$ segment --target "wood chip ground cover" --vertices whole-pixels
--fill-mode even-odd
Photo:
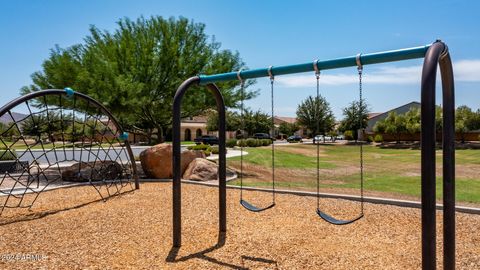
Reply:
[[[0,269],[265,269],[421,269],[420,210],[416,209],[370,204],[365,204],[365,218],[349,226],[333,226],[319,219],[315,212],[316,198],[290,195],[276,195],[276,208],[260,213],[250,213],[239,205],[239,191],[228,189],[228,231],[224,240],[218,243],[218,197],[217,188],[184,184],[183,189],[183,246],[177,250],[171,250],[171,183],[146,183],[138,190],[115,197],[105,202],[99,201],[95,190],[88,186],[54,190],[42,194],[31,211],[6,211],[0,218]],[[480,269],[480,216],[457,213],[457,269]],[[345,217],[356,215],[359,203],[337,200],[321,199],[321,204],[326,212]],[[437,212],[437,267],[442,268],[442,215]],[[254,192],[245,192],[245,197],[257,204],[266,204],[271,198],[268,193]],[[42,256],[34,259],[26,255]]]

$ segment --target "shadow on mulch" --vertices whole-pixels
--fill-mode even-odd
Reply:
[[[251,261],[256,262],[273,265],[275,266],[275,269],[278,269],[278,265],[277,261],[272,260],[263,258],[241,255],[242,262],[242,266],[237,265],[222,261],[211,257],[206,254],[214,251],[221,248],[225,245],[226,239],[226,233],[224,232],[219,233],[217,244],[211,247],[206,249],[183,257],[177,258],[180,247],[172,247],[165,261],[171,263],[179,262],[183,262],[192,259],[200,259],[226,267],[234,269],[248,270],[249,268],[245,266],[245,261]]]
[[[52,215],[60,213],[71,210],[77,209],[96,203],[100,202],[104,202],[114,197],[121,196],[127,194],[132,193],[136,190],[129,190],[121,193],[111,195],[105,198],[101,198],[83,203],[67,207],[61,209],[49,210],[31,213],[24,216],[13,217],[12,219],[7,219],[3,221],[0,221],[0,226],[21,222],[34,220],[43,218]],[[72,187],[64,187],[67,188],[74,188]],[[43,192],[48,192],[47,190]]]

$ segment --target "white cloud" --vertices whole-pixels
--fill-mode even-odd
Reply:
[[[454,63],[453,62],[454,78],[456,81],[471,82],[480,82],[480,60],[461,60]]]
[[[371,84],[420,84],[422,66],[417,65],[406,67],[384,66],[383,67],[373,68],[369,72],[368,67],[365,67],[364,74],[364,82]],[[454,74],[456,82],[480,82],[480,60],[461,60],[453,63]],[[342,85],[358,83],[358,76],[354,70],[351,74],[340,73],[336,74],[328,74],[328,71],[323,72],[321,76],[321,84],[326,85]],[[277,77],[276,80],[280,85],[287,87],[311,87],[315,80],[313,73],[308,75],[297,75],[285,77]]]

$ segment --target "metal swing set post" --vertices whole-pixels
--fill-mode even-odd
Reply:
[[[422,268],[431,270],[436,268],[436,192],[435,187],[436,179],[435,146],[436,142],[435,121],[435,91],[437,66],[440,66],[443,96],[443,201],[444,269],[455,269],[455,170],[454,89],[453,71],[449,52],[447,47],[442,41],[437,41],[432,44],[418,47],[396,50],[365,54],[360,55],[362,66],[374,64],[424,58],[421,85],[421,197],[422,208],[421,212],[422,246]],[[226,184],[225,107],[222,95],[215,83],[233,80],[237,80],[239,72],[244,80],[248,79],[306,72],[316,71],[311,62],[308,63],[273,67],[210,75],[202,75],[189,78],[181,84],[176,93],[173,104],[173,232],[173,247],[181,247],[181,150],[180,139],[181,101],[184,94],[191,86],[204,85],[215,95],[219,117],[219,228],[220,233],[226,233]],[[319,70],[324,70],[357,66],[357,56],[348,57],[314,62]]]

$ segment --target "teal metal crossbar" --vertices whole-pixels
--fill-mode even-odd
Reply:
[[[412,59],[423,58],[428,49],[432,44],[422,46],[388,51],[364,54],[359,55],[362,65],[366,65],[389,62],[399,61]],[[357,66],[356,59],[357,56],[351,56],[347,57],[327,60],[317,62],[317,66],[319,70],[324,70],[348,67]],[[306,72],[314,71],[313,61],[306,63],[272,67],[271,71],[273,75],[282,75]],[[230,72],[226,73],[209,75],[200,75],[200,84],[204,85],[212,83],[236,80],[238,79],[237,72]],[[244,70],[240,72],[241,79],[249,79],[269,76],[268,72],[269,68],[260,68],[262,69]]]

